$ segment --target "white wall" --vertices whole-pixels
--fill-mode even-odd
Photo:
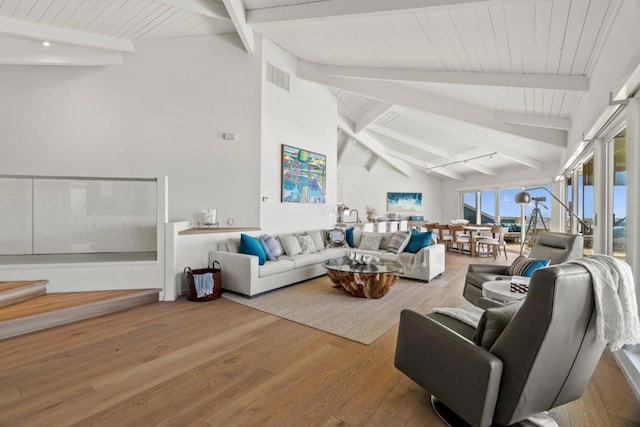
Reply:
[[[248,56],[235,37],[199,37],[136,41],[136,52],[127,55],[123,66],[95,67],[0,66],[0,140],[2,144],[0,171],[5,174],[148,177],[169,176],[169,215],[171,219],[194,219],[201,208],[217,208],[220,221],[232,216],[241,227],[259,225],[260,109],[260,52]],[[236,132],[239,138],[233,142],[222,141],[222,132]]]
[[[366,222],[366,206],[373,206],[377,211],[379,216],[384,216],[387,212],[387,192],[422,192],[422,212],[402,214],[403,217],[410,215],[423,215],[425,220],[436,222],[441,220],[442,212],[442,181],[434,176],[421,173],[414,171],[414,177],[408,178],[390,167],[382,161],[378,161],[370,173],[364,167],[340,166],[338,179],[341,190],[341,201],[350,208],[358,210],[361,221]],[[349,221],[355,221],[355,215],[345,219]]]
[[[334,215],[337,198],[337,139],[336,134],[337,112],[337,99],[326,87],[296,78],[296,59],[268,40],[263,38],[262,83],[262,116],[261,120],[262,132],[261,159],[261,196],[269,197],[267,202],[261,202],[260,208],[261,228],[268,233],[333,227],[335,223]],[[327,159],[326,203],[320,204],[281,202],[281,144],[288,145],[326,155]],[[265,70],[267,62],[284,71],[290,75],[290,88],[288,92],[273,84],[265,81]]]

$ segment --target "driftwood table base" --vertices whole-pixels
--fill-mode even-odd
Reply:
[[[374,273],[370,272],[365,273],[361,272],[350,272],[327,269],[328,276],[335,285],[334,287],[342,290],[356,297],[377,299],[382,297],[387,294],[390,289],[398,280],[398,276],[397,272],[378,272]]]

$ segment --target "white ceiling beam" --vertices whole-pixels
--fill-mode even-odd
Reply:
[[[410,109],[393,106],[392,110],[399,114],[421,123],[428,127],[461,139],[478,147],[492,151],[497,151],[499,155],[528,167],[535,169],[543,169],[543,163],[523,155],[514,150],[510,149],[502,144],[483,138],[479,138],[466,132],[460,130],[443,122],[430,121],[425,120],[424,116],[417,112]]]
[[[387,112],[392,106],[391,104],[381,101],[377,101],[374,105],[365,111],[355,122],[355,129],[356,133],[359,133],[373,123],[379,118]]]
[[[341,164],[344,157],[345,157],[346,153],[350,148],[352,144],[352,142],[349,137],[345,138],[344,138],[341,144],[339,144],[337,154],[337,164]]]
[[[509,124],[495,119],[493,110],[487,109],[400,85],[388,82],[327,76],[323,74],[317,65],[299,60],[297,68],[297,74],[300,78],[331,86],[394,104],[426,111],[483,127],[507,133],[557,147],[566,148],[567,140],[567,131]]]
[[[402,143],[403,143],[427,153],[440,157],[448,161],[456,161],[457,159],[451,156],[449,152],[429,145],[410,137],[388,129],[377,125],[372,125],[368,128],[370,130],[393,139]],[[483,166],[473,162],[468,162],[460,165],[487,175],[493,176],[497,176],[497,172],[489,167]]]
[[[365,67],[355,67],[324,65],[318,65],[322,73],[333,76],[363,79],[393,81],[475,85],[497,87],[507,87],[570,91],[578,91],[585,92],[589,90],[589,80],[586,76],[508,73],[470,72],[449,72],[425,70],[394,69]]]
[[[508,123],[530,126],[566,130],[570,130],[572,126],[572,121],[568,118],[546,117],[534,115],[513,113],[509,112],[495,112],[495,119]]]
[[[391,156],[416,166],[426,173],[442,175],[444,177],[462,181],[465,178],[461,175],[445,168],[439,168],[431,170],[427,172],[426,169],[435,166],[431,164],[414,158],[404,153],[399,152],[394,150],[387,149],[386,153]]]
[[[421,150],[426,153],[432,154],[432,155],[443,158],[449,161],[453,161],[455,160],[448,151],[432,146],[408,136],[378,125],[370,125],[368,129],[372,131],[410,146]]]
[[[50,42],[108,50],[123,52],[133,52],[134,46],[130,40],[105,36],[79,31],[66,29],[14,19],[2,17],[0,17],[0,34],[11,36]]]
[[[57,43],[53,43],[47,48],[39,41],[28,39],[13,37],[0,36],[0,65],[52,65],[75,66],[98,66],[121,65],[124,63],[124,53],[122,52],[73,46]]]
[[[377,163],[379,161],[379,157],[375,155],[372,155],[365,167],[368,172],[370,172]]]
[[[158,0],[162,3],[180,8],[181,9],[194,13],[212,18],[227,21],[231,21],[230,17],[224,4],[211,0],[210,1],[204,0]]]
[[[369,135],[365,133],[362,133],[358,135],[355,134],[355,127],[354,123],[342,114],[338,114],[338,127],[349,136],[349,137],[368,149],[371,153],[375,154],[392,167],[402,174],[410,178],[413,177],[413,169],[405,163],[386,154],[384,146]]]
[[[251,25],[301,21],[314,21],[334,18],[357,17],[385,14],[387,15],[419,12],[434,8],[443,8],[476,6],[486,6],[504,4],[501,0],[376,0],[326,0],[302,4],[256,9],[248,12],[248,21]],[[530,2],[539,0],[527,0]]]
[[[247,52],[251,54],[254,52],[254,36],[253,29],[247,24],[246,17],[246,11],[242,0],[222,0],[241,40]]]

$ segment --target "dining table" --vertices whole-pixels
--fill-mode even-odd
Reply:
[[[474,233],[480,233],[484,232],[491,231],[491,226],[464,225],[464,230],[469,232],[470,248],[470,256],[472,257],[476,256],[476,242],[474,237]]]

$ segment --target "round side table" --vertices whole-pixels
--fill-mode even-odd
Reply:
[[[526,293],[522,293],[512,292],[510,289],[510,280],[498,280],[494,281],[490,281],[483,283],[482,290],[483,297],[502,302],[508,302],[521,300],[526,297]]]

